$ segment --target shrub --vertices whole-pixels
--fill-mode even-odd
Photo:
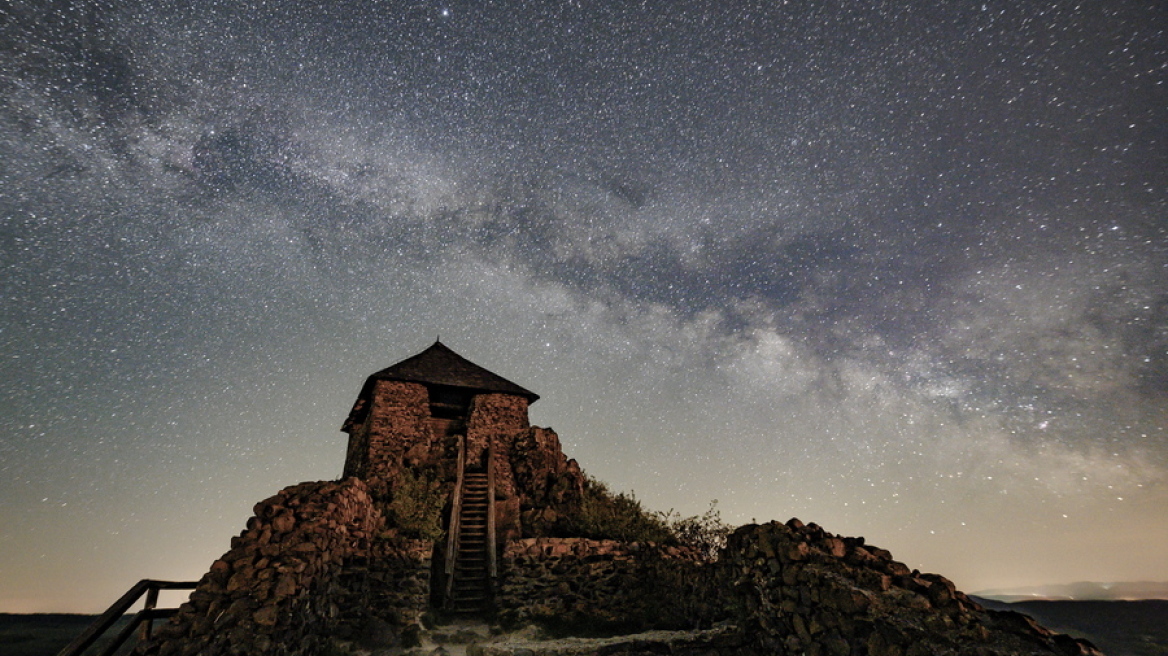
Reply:
[[[415,471],[404,467],[395,479],[390,501],[387,506],[387,517],[391,525],[399,529],[403,537],[428,540],[438,540],[443,536],[442,519],[442,512],[447,496],[443,491],[441,482],[425,471]]]
[[[684,518],[672,511],[663,514],[663,519],[676,539],[681,545],[694,548],[708,561],[712,562],[716,560],[721,549],[725,547],[728,535],[732,532],[733,527],[723,522],[716,507],[718,500],[712,500],[708,509],[701,515]]]
[[[584,537],[594,539],[613,539],[628,542],[653,542],[691,547],[700,553],[706,561],[714,562],[733,528],[721,520],[716,500],[711,501],[710,506],[703,514],[684,518],[673,510],[666,512],[649,512],[632,493],[613,493],[605,483],[585,476],[582,498],[565,515],[557,525],[554,533],[561,537]]]
[[[646,511],[634,494],[612,493],[604,483],[585,476],[582,496],[577,507],[569,513],[557,532],[563,536],[580,537],[595,539],[613,539],[628,542],[675,542],[674,536],[666,522],[659,514]]]

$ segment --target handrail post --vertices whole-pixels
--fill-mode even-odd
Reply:
[[[158,599],[159,588],[152,584],[147,591],[143,611],[148,611],[152,610],[156,607]],[[145,641],[150,638],[152,630],[153,620],[148,618],[149,613],[143,613],[147,618],[142,621],[139,636],[140,641]]]
[[[457,477],[453,494],[451,515],[448,524],[447,550],[445,557],[445,595],[443,601],[443,606],[449,608],[453,594],[454,574],[455,563],[459,546],[458,537],[460,529],[460,519],[466,455],[466,435],[460,435],[458,440],[457,463]]]
[[[497,576],[496,553],[495,483],[494,448],[494,434],[488,438],[487,451],[487,534],[486,540],[488,572],[493,590]]]
[[[72,656],[81,653],[91,645],[121,617],[141,596],[149,585],[149,581],[144,579],[133,586],[79,636],[59,652],[59,656]]]

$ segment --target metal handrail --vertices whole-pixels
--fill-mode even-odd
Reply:
[[[177,582],[143,579],[133,586],[82,633],[59,652],[57,656],[79,656],[99,639],[146,593],[147,598],[143,609],[137,613],[128,626],[121,630],[110,645],[102,652],[100,656],[110,656],[132,635],[135,629],[141,627],[141,639],[148,639],[151,633],[153,620],[174,616],[178,609],[156,609],[158,590],[194,590],[198,582]]]

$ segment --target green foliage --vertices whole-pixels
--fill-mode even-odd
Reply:
[[[664,512],[652,512],[645,509],[632,493],[614,493],[604,483],[586,476],[584,482],[583,495],[579,502],[559,523],[555,532],[562,537],[585,537],[595,539],[613,539],[628,542],[652,542],[685,546],[695,549],[709,562],[715,561],[733,527],[722,521],[714,499],[703,514],[684,518],[674,511]]]
[[[679,543],[697,550],[709,562],[716,561],[720,551],[726,544],[727,538],[734,528],[723,522],[716,507],[718,500],[712,500],[706,512],[701,515],[683,518],[673,511],[663,514],[663,519]]]
[[[562,535],[598,539],[612,539],[629,542],[674,542],[673,535],[666,523],[659,514],[647,512],[633,494],[612,493],[603,482],[585,477],[582,497],[577,508],[569,514],[559,531]]]
[[[391,499],[387,507],[388,518],[391,524],[400,530],[403,537],[428,540],[438,540],[443,536],[441,513],[446,502],[446,495],[443,491],[441,482],[426,472],[403,468],[395,479]]]

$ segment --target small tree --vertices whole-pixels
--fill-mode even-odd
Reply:
[[[712,562],[717,560],[720,550],[725,547],[728,536],[734,528],[723,522],[716,507],[718,500],[712,500],[708,509],[703,514],[684,518],[672,510],[661,514],[664,522],[680,544],[696,549],[706,560]]]

